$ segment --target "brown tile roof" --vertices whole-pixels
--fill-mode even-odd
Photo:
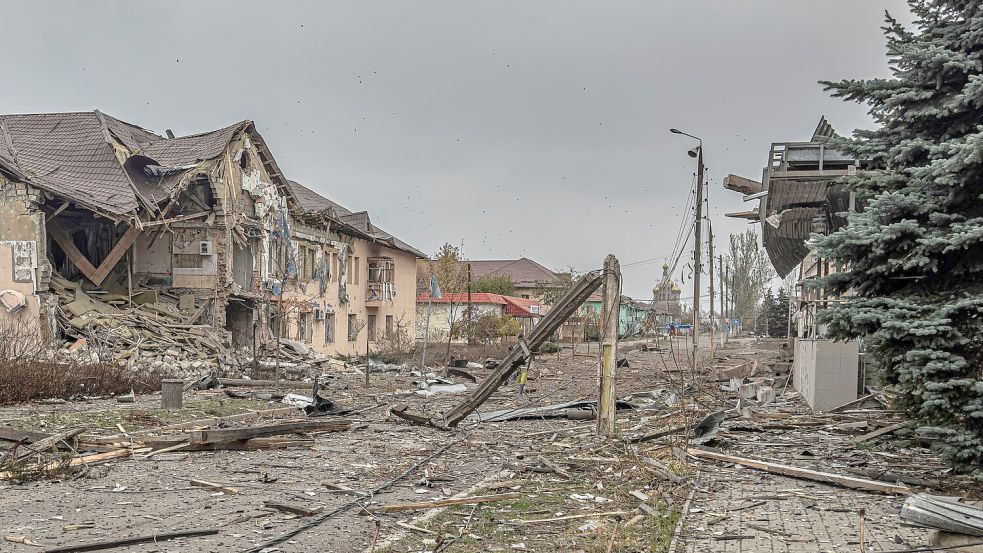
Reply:
[[[136,211],[141,204],[149,207],[165,199],[173,186],[180,180],[181,173],[172,173],[163,177],[150,177],[142,170],[147,163],[167,167],[189,166],[220,155],[237,132],[252,123],[243,121],[218,130],[172,139],[165,138],[140,127],[96,111],[86,112],[0,115],[0,166],[20,173],[35,186],[72,200],[90,209],[116,215],[128,214]],[[114,137],[135,154],[128,159],[125,166],[119,163],[113,143]]]
[[[462,261],[461,263],[470,263],[473,278],[480,278],[486,276],[509,276],[516,286],[525,287],[532,287],[538,284],[552,282],[558,278],[556,274],[542,265],[526,257],[513,260],[490,260]]]
[[[30,180],[39,187],[73,199],[86,206],[114,214],[124,214],[135,210],[139,205],[135,190],[116,156],[98,112],[17,115],[0,115],[0,124],[7,155]]]
[[[412,254],[420,258],[427,258],[426,254],[397,238],[371,223],[369,216],[367,211],[352,212],[339,204],[328,199],[295,181],[287,180],[287,186],[302,211],[308,213],[317,213],[322,212],[339,222],[344,224],[376,240],[387,243],[392,247]]]

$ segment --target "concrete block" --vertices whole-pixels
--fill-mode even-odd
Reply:
[[[180,379],[163,379],[161,385],[161,405],[162,409],[181,409],[183,406],[183,393],[185,382]]]
[[[738,399],[749,399],[756,398],[759,385],[751,383],[741,385],[737,392]]]
[[[776,393],[773,387],[767,386],[762,386],[757,389],[756,398],[759,403],[764,404],[768,404],[776,399]]]

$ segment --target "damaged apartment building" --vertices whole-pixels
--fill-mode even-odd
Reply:
[[[327,354],[362,354],[382,334],[414,329],[416,261],[423,254],[372,224],[366,212],[353,213],[285,177],[252,121],[245,121],[214,131],[184,137],[162,136],[96,111],[88,112],[0,116],[0,322],[26,327],[34,324],[54,340],[86,338],[110,345],[122,360],[248,357],[274,343],[278,334],[299,351],[308,348]]]

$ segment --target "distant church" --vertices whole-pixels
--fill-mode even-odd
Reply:
[[[653,289],[653,300],[652,304],[657,323],[662,325],[674,322],[678,322],[681,314],[681,307],[680,302],[681,290],[677,284],[671,279],[669,272],[669,264],[663,265],[663,276],[660,282]]]

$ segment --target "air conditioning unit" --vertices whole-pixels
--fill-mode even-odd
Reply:
[[[214,246],[212,241],[199,241],[199,255],[214,255]]]
[[[319,308],[315,308],[313,312],[313,317],[315,321],[321,321],[325,320],[325,314],[323,310]]]

